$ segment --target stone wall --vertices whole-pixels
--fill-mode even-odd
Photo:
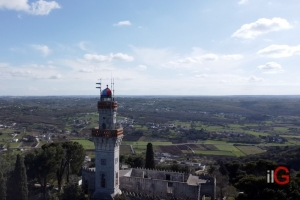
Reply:
[[[131,177],[138,177],[145,178],[143,177],[154,179],[166,180],[168,175],[169,180],[172,181],[185,182],[185,177],[184,173],[175,172],[167,171],[152,170],[146,169],[134,169],[136,168],[132,169]]]
[[[198,199],[199,190],[199,186],[190,186],[183,182],[172,182],[165,180],[150,179],[146,178],[136,177],[126,177],[122,176],[124,177],[120,177],[120,189],[123,190],[138,193],[146,193],[150,195],[163,196],[167,196],[169,195],[174,196],[180,198],[187,198]]]
[[[85,191],[86,193],[90,193],[89,194],[94,192],[95,188],[95,169],[93,168],[83,168],[82,171],[82,187]]]

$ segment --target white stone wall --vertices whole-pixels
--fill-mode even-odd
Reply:
[[[98,137],[100,138],[94,138],[96,158],[95,161],[96,172],[95,177],[95,187],[96,193],[103,193],[116,194],[120,193],[119,186],[119,149],[121,141],[123,136],[119,136],[118,138],[104,138]],[[102,187],[101,183],[102,175],[106,176],[105,177],[105,188]]]

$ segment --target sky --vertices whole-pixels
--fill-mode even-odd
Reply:
[[[72,1],[60,0],[55,1],[37,0],[0,0],[0,95],[26,96],[69,95],[97,95],[96,83],[101,79],[102,89],[111,85],[111,79],[114,79],[115,95],[300,95],[300,0],[294,0],[175,0],[105,0]]]

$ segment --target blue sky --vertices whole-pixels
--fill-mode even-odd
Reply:
[[[0,95],[96,95],[95,83],[101,78],[103,85],[110,84],[111,77],[114,77],[116,95],[287,95],[300,94],[300,37],[299,20],[300,0],[273,0],[269,1],[259,0],[213,0],[205,1],[193,0],[183,1],[166,0],[162,1],[114,0],[63,1],[25,0],[0,0]]]

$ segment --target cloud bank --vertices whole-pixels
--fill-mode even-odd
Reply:
[[[285,19],[279,18],[265,19],[267,18],[261,18],[256,21],[252,23],[242,25],[241,28],[232,34],[232,37],[246,39],[253,39],[260,35],[265,34],[271,32],[283,30],[292,28],[292,27],[289,22]]]
[[[0,9],[14,10],[19,11],[23,11],[33,15],[47,15],[54,9],[60,9],[61,7],[57,2],[53,1],[49,1],[39,0],[30,4],[29,5],[28,0],[1,0],[0,3]]]

